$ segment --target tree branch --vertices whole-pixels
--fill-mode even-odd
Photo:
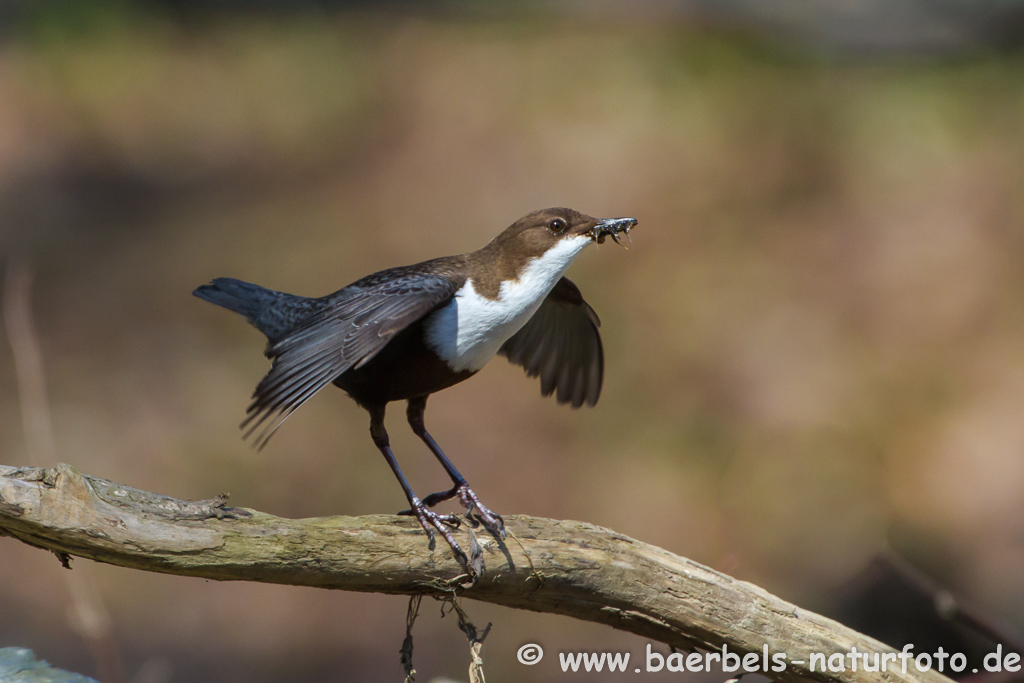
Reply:
[[[462,588],[463,573],[443,542],[431,553],[419,524],[412,518],[381,515],[293,520],[226,506],[224,498],[188,503],[81,474],[63,464],[54,469],[0,467],[0,533],[40,548],[130,568],[220,580],[243,580],[369,592],[465,597],[515,608],[559,614],[608,625],[686,650],[727,648],[741,655],[752,652],[786,653],[786,671],[769,674],[777,681],[949,681],[935,671],[917,672],[911,663],[906,675],[893,663],[885,673],[850,671],[831,673],[810,671],[810,653],[848,653],[853,645],[861,652],[891,653],[891,648],[828,619],[792,605],[751,584],[737,580],[659,548],[587,523],[518,516],[506,517],[509,538],[504,543],[482,533],[478,536],[487,570],[472,588]]]

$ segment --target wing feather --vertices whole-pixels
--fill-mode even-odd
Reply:
[[[540,376],[542,394],[547,396],[557,392],[556,401],[578,407],[584,404],[595,405],[599,397],[603,376],[603,350],[598,329],[600,322],[595,312],[585,301],[576,286],[564,276],[555,286],[530,320],[502,346],[499,352],[507,357],[510,362],[522,366],[530,377]]]
[[[370,360],[400,331],[450,300],[458,286],[454,281],[434,274],[414,273],[392,273],[390,277],[373,276],[325,298],[323,306],[296,329],[269,347],[267,354],[273,361],[272,368],[256,387],[242,427],[247,438],[263,425],[263,430],[256,440],[257,447],[262,448],[272,435],[291,414],[320,390],[348,370],[360,367]]]

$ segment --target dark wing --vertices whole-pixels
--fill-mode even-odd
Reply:
[[[542,393],[546,397],[557,391],[557,401],[578,408],[585,402],[592,406],[596,404],[600,393],[603,376],[603,351],[598,329],[600,322],[595,312],[584,300],[578,288],[569,279],[562,277],[529,321],[499,349],[499,353],[506,356],[510,362],[522,366],[530,377],[540,376]]]
[[[350,369],[360,367],[371,359],[399,332],[450,299],[457,288],[456,283],[433,274],[409,273],[385,278],[364,279],[329,297],[322,308],[285,337],[270,346],[266,354],[273,359],[273,367],[257,386],[242,426],[247,439],[261,424],[267,424],[255,443],[260,449],[281,424],[298,408],[321,389]]]

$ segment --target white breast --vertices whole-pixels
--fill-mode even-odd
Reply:
[[[471,279],[467,281],[447,306],[434,313],[425,325],[426,343],[454,370],[480,370],[497,352],[503,343],[518,331],[533,315],[544,299],[585,246],[591,241],[587,236],[565,238],[541,256],[533,259],[522,271],[518,279],[502,282],[497,299],[487,299],[476,292]]]

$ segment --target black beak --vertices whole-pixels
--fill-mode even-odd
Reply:
[[[610,236],[618,243],[618,237],[620,233],[628,234],[631,229],[637,225],[636,218],[626,217],[620,218],[604,219],[598,222],[591,231],[591,235],[599,244],[602,243],[605,237]]]

